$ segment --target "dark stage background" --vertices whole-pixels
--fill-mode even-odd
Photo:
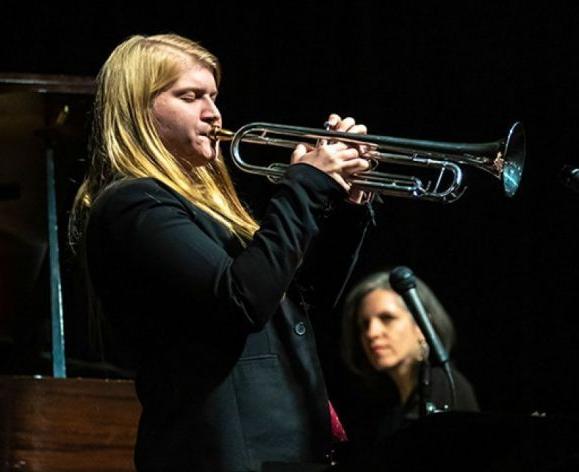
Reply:
[[[457,364],[475,386],[483,410],[512,413],[578,414],[577,354],[579,253],[577,240],[579,197],[559,184],[558,172],[565,163],[579,166],[578,147],[577,54],[578,35],[571,3],[550,2],[535,6],[523,3],[464,2],[456,7],[404,5],[400,2],[332,2],[253,4],[249,2],[171,2],[139,7],[95,2],[67,8],[46,1],[23,13],[14,2],[5,2],[0,23],[0,71],[94,76],[114,46],[133,33],[176,32],[200,41],[221,59],[224,71],[219,103],[227,127],[234,129],[250,121],[268,121],[318,127],[330,112],[355,117],[376,134],[449,141],[480,142],[502,138],[515,120],[523,121],[528,137],[527,162],[520,190],[512,200],[502,196],[498,180],[468,170],[469,191],[452,206],[388,198],[377,210],[377,225],[370,233],[353,280],[387,265],[406,264],[433,287],[454,319],[460,339],[454,354]],[[272,191],[269,183],[234,172],[243,198],[260,212],[265,195]],[[67,292],[69,336],[74,336],[78,316]],[[335,365],[327,370],[339,396],[341,374]],[[68,340],[72,356],[79,349],[74,339]],[[62,189],[61,206],[71,197]],[[63,177],[63,189],[76,185]]]

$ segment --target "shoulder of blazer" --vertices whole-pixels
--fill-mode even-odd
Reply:
[[[176,191],[154,178],[149,177],[145,178],[131,178],[119,180],[106,187],[97,198],[93,206],[93,211],[98,211],[109,205],[113,201],[118,199],[129,203],[146,197],[160,202],[169,198],[176,201],[195,219],[199,216],[204,213],[190,201]]]
[[[211,238],[219,241],[226,246],[233,244],[231,251],[237,250],[237,244],[230,242],[238,240],[223,224],[180,194],[154,178],[132,178],[118,181],[108,186],[97,198],[91,210],[91,218],[93,226],[100,227],[101,222],[114,220],[133,205],[149,204],[156,201],[160,205],[179,206],[189,218],[193,221]]]

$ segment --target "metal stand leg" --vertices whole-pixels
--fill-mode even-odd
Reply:
[[[54,150],[49,146],[46,151],[47,173],[48,227],[50,283],[51,318],[52,338],[52,352],[53,376],[57,378],[66,378],[66,373],[63,309],[61,279],[59,258],[58,228],[56,202],[55,169],[54,158]]]

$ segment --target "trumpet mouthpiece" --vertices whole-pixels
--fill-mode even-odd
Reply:
[[[208,134],[209,138],[214,141],[231,141],[235,133],[229,130],[222,128],[214,126]]]

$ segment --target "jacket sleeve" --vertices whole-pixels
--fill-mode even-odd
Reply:
[[[259,230],[243,249],[232,255],[226,250],[224,242],[210,234],[199,222],[211,218],[200,210],[191,212],[186,203],[172,191],[151,179],[138,179],[105,192],[97,201],[91,215],[87,232],[89,267],[97,290],[113,299],[118,299],[124,293],[144,292],[148,297],[178,301],[186,306],[213,307],[218,312],[246,325],[249,330],[259,330],[275,312],[312,240],[319,232],[319,224],[325,210],[334,200],[344,199],[344,192],[331,178],[308,164],[292,165],[270,202]]]

